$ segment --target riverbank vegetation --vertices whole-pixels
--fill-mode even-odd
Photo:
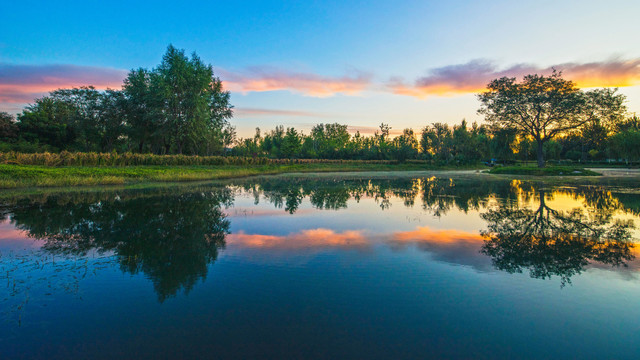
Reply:
[[[335,172],[428,170],[430,166],[422,162],[408,162],[401,164],[389,162],[370,162],[348,161],[325,162],[291,161],[274,161],[267,164],[259,165],[193,165],[189,166],[179,165],[168,166],[164,165],[129,166],[63,166],[59,167],[42,165],[0,165],[0,189],[39,187],[60,187],[102,185],[123,185],[143,183],[166,182],[199,181],[244,177],[258,175],[267,175],[297,172]]]

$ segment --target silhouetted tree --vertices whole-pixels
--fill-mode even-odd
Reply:
[[[479,113],[485,115],[486,120],[494,126],[515,128],[524,136],[531,136],[537,142],[537,158],[539,167],[544,167],[545,163],[543,148],[543,144],[559,135],[597,119],[605,121],[617,121],[622,118],[626,110],[624,103],[625,97],[621,94],[616,94],[616,90],[606,89],[601,89],[584,92],[578,89],[572,81],[563,79],[560,72],[554,71],[551,76],[535,75],[527,75],[520,84],[513,78],[505,77],[491,81],[488,85],[486,91],[478,95],[481,105]]]

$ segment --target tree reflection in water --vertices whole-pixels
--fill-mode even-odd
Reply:
[[[635,226],[631,220],[613,219],[614,212],[620,208],[620,203],[607,191],[591,187],[559,191],[584,200],[584,204],[569,211],[556,210],[547,205],[547,199],[553,196],[541,189],[537,191],[534,186],[524,191],[519,182],[514,182],[514,192],[521,194],[521,201],[501,201],[480,216],[488,222],[488,229],[482,233],[485,239],[481,252],[491,257],[495,268],[512,273],[519,273],[528,268],[531,277],[544,279],[559,275],[563,287],[573,275],[581,273],[589,263],[594,262],[615,266],[626,266],[627,262],[634,258],[632,252],[633,246],[630,230]],[[531,209],[520,204],[532,199],[538,206]]]
[[[160,302],[182,290],[188,292],[198,280],[206,277],[208,265],[216,260],[219,249],[225,246],[225,236],[229,231],[229,222],[221,209],[221,205],[230,204],[232,200],[230,191],[223,188],[177,194],[166,191],[158,193],[145,193],[129,196],[83,197],[78,195],[66,198],[55,196],[46,197],[43,201],[26,202],[22,201],[10,206],[11,220],[17,228],[26,231],[27,236],[44,241],[42,250],[51,254],[77,256],[83,256],[92,251],[100,253],[112,253],[116,256],[122,271],[134,274],[142,272],[152,281]]]
[[[359,201],[364,197],[372,199],[386,212],[398,198],[406,208],[420,204],[421,209],[439,218],[454,210],[462,212],[478,211],[488,223],[481,252],[491,258],[495,268],[513,273],[528,270],[536,279],[559,275],[565,285],[573,275],[580,273],[591,262],[620,266],[633,259],[631,234],[632,222],[617,220],[615,213],[638,213],[637,208],[629,209],[627,204],[639,204],[637,195],[625,194],[624,203],[603,188],[582,186],[545,190],[540,184],[512,182],[500,180],[456,179],[429,177],[396,177],[365,179],[355,176],[340,178],[268,178],[228,181],[225,186],[184,187],[138,191],[54,195],[5,200],[0,208],[5,217],[29,236],[44,241],[43,251],[49,255],[64,255],[80,257],[93,252],[112,254],[122,271],[129,273],[143,273],[152,281],[159,300],[163,301],[181,291],[189,292],[198,281],[206,277],[208,268],[217,258],[219,250],[224,247],[230,224],[223,211],[223,207],[232,205],[236,192],[253,195],[257,205],[261,198],[293,215],[306,198],[315,209],[337,210],[347,208],[348,200]],[[554,194],[569,195],[579,207],[569,211],[558,211],[547,204]],[[524,204],[532,200],[537,204],[533,210]]]

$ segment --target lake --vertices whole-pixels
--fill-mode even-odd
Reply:
[[[138,188],[79,189],[69,192],[0,193],[0,358],[40,358],[45,359],[99,358],[364,358],[393,359],[416,358],[637,358],[640,347],[640,262],[638,258],[640,195],[637,179],[595,178],[546,181],[528,179],[510,180],[480,173],[407,173],[282,175],[215,182]]]

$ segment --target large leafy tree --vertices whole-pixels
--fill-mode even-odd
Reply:
[[[322,123],[313,127],[311,131],[311,138],[314,152],[321,158],[336,158],[339,156],[339,152],[343,149],[349,141],[350,135],[348,132],[348,126],[336,123],[330,124],[322,124]]]
[[[402,134],[393,139],[393,143],[394,147],[393,151],[393,155],[396,160],[403,162],[409,159],[416,158],[418,151],[418,142],[414,133],[412,129],[404,129]]]
[[[77,137],[77,133],[72,125],[70,120],[74,117],[75,110],[68,104],[64,102],[57,101],[49,97],[45,97],[36,100],[34,104],[27,106],[24,110],[18,117],[17,125],[20,137],[27,142],[34,144],[48,145],[60,150],[66,149],[70,149]]]
[[[186,56],[183,50],[179,50],[170,45],[167,50],[160,65],[150,75],[150,89],[153,98],[152,102],[154,106],[158,107],[156,114],[163,116],[161,125],[163,144],[168,153],[173,144],[177,153],[187,152],[194,154],[211,151],[209,142],[214,138],[221,151],[223,139],[223,131],[232,115],[232,107],[229,102],[229,92],[222,90],[222,84],[219,78],[215,76],[211,65],[205,65],[194,52],[190,58]],[[201,149],[203,143],[209,145],[209,149]]]
[[[599,89],[585,92],[577,88],[574,82],[562,78],[561,73],[554,71],[550,76],[536,75],[528,75],[524,77],[522,82],[517,82],[516,78],[505,77],[491,81],[488,85],[486,91],[478,95],[481,105],[479,113],[484,115],[490,124],[499,128],[506,128],[511,127],[517,129],[522,135],[533,138],[537,144],[537,158],[539,167],[544,167],[545,163],[543,147],[546,142],[571,130],[579,128],[588,123],[598,120],[609,122],[614,122],[622,119],[626,110],[624,105],[625,97],[612,89]]]
[[[90,86],[77,88],[56,90],[27,107],[19,117],[18,128],[23,139],[31,142],[35,141],[53,146],[59,149],[91,151],[110,151],[115,149],[123,134],[126,116],[125,102],[124,95],[121,91],[109,89],[105,91],[99,91]]]

